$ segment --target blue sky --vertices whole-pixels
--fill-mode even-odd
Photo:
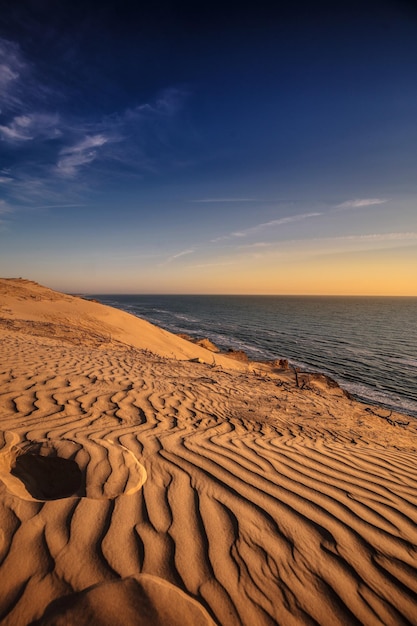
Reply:
[[[0,275],[28,277],[58,289],[81,292],[208,293],[315,293],[417,295],[417,13],[411,2],[329,2],[257,3],[245,8],[236,2],[208,3],[162,2],[148,6],[137,2],[75,2],[44,0],[0,1]]]

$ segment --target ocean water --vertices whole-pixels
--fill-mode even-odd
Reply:
[[[101,295],[95,297],[101,302],[126,311],[175,333],[186,333],[194,337],[207,337],[223,349],[231,348],[244,350],[252,359],[288,358],[290,362],[306,371],[318,371],[328,374],[358,399],[377,404],[417,417],[417,298],[353,297],[242,296]]]

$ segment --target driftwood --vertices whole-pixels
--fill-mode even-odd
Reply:
[[[296,383],[297,388],[301,387],[300,386],[300,382],[299,379],[298,372],[297,368],[294,366],[292,366],[293,371],[294,371]]]
[[[381,414],[374,410],[370,407],[366,407],[365,410],[366,411],[378,417],[387,421],[390,425],[397,426],[407,427],[408,426],[410,422],[408,420],[407,422],[402,420],[393,420],[391,419],[392,411],[389,411],[389,414],[386,416]]]

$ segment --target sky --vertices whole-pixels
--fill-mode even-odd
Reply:
[[[167,2],[47,0],[0,0],[0,276],[24,277],[62,291],[81,293],[151,293],[384,295],[417,296],[417,10],[412,2],[397,0],[259,2]]]

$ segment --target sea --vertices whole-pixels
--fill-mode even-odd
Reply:
[[[128,312],[174,333],[184,333],[196,338],[208,338],[223,350],[229,349],[244,350],[252,360],[265,360],[287,358],[291,364],[309,372],[321,372],[330,376],[357,399],[417,417],[417,298],[363,297],[267,296],[180,295],[99,295],[90,296],[103,303]]]

